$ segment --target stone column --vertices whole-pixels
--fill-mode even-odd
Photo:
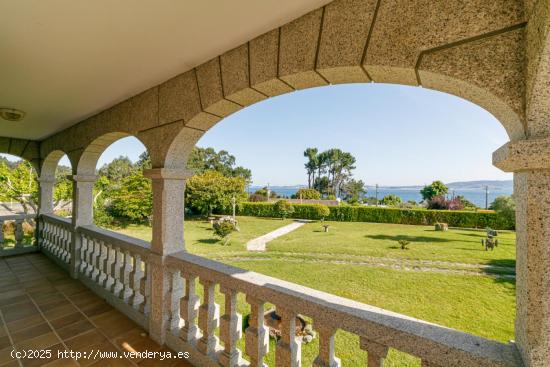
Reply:
[[[514,196],[516,204],[516,293],[517,309],[515,327],[516,342],[526,367],[537,367],[550,366],[550,139],[531,139],[507,143],[493,153],[493,164],[504,171],[514,172]]]
[[[97,176],[95,175],[73,175],[68,177],[73,181],[72,225],[73,233],[70,251],[71,257],[70,268],[71,276],[74,278],[78,278],[78,273],[81,244],[81,238],[76,233],[76,229],[81,226],[93,224],[93,189]]]
[[[152,339],[160,344],[164,344],[168,325],[164,314],[165,310],[164,306],[169,300],[165,299],[170,293],[170,282],[169,275],[164,266],[165,257],[174,253],[185,250],[183,234],[184,216],[184,201],[185,179],[192,175],[189,171],[160,168],[144,170],[144,175],[152,179],[153,205],[152,236],[151,249],[151,311],[149,319],[149,333]]]
[[[39,203],[38,214],[49,214],[53,213],[53,196],[55,181],[55,177],[41,177],[38,179],[39,183]]]

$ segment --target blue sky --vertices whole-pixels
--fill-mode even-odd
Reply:
[[[351,152],[357,159],[355,176],[368,184],[393,185],[408,185],[425,184],[439,178],[445,182],[490,179],[511,179],[512,175],[500,171],[491,164],[491,153],[508,140],[505,130],[491,114],[476,105],[454,96],[422,88],[382,84],[349,84],[303,90],[269,99],[244,109],[223,120],[204,135],[198,145],[224,149],[237,157],[237,163],[252,170],[254,185],[289,185],[306,183],[303,152],[306,147],[316,147],[320,149],[337,148]],[[99,166],[120,155],[127,155],[134,161],[145,148],[134,138],[126,138],[114,143],[100,158]]]

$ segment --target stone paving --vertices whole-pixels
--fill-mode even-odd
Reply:
[[[139,358],[129,359],[122,352],[165,352],[170,351],[150,339],[144,330],[93,293],[80,282],[69,277],[65,272],[39,253],[0,259],[0,366],[141,366],[160,366],[181,367],[192,366],[183,359],[160,360],[156,358],[143,359]],[[42,351],[42,355],[31,358],[12,358],[13,350],[23,353],[30,350]],[[86,358],[59,358],[58,351],[69,351],[87,353]],[[117,352],[117,358],[102,358],[97,352]],[[50,355],[44,351],[51,351]]]
[[[259,237],[253,239],[247,242],[247,251],[253,251],[262,252],[266,250],[266,244],[271,241],[277,238],[293,231],[307,223],[309,221],[301,220],[297,220],[289,225],[284,226],[266,234]]]

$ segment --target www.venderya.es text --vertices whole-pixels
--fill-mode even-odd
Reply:
[[[49,359],[53,358],[62,359],[72,359],[76,360],[89,359],[91,360],[96,359],[154,359],[158,360],[175,359],[185,359],[189,358],[189,352],[155,351],[104,351],[98,350],[80,351],[52,350],[44,349],[42,350],[12,350],[11,355],[13,359]]]

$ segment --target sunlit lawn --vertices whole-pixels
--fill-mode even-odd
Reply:
[[[299,256],[314,258],[323,254],[331,254],[335,258],[347,259],[349,255],[446,261],[479,264],[491,264],[513,266],[515,262],[514,232],[503,232],[499,233],[499,247],[494,251],[485,252],[480,242],[485,232],[453,229],[447,232],[435,232],[432,227],[384,224],[331,222],[328,234],[323,232],[320,223],[310,223],[268,244],[268,251],[261,256],[274,256],[270,259],[251,259],[245,245],[248,240],[264,234],[290,222],[273,219],[239,217],[241,232],[233,234],[231,246],[223,246],[214,238],[209,222],[189,220],[185,222],[185,238],[187,250],[196,254],[221,259],[225,262],[240,267],[425,320],[503,342],[513,339],[513,322],[515,315],[515,285],[513,280],[481,276],[393,270],[348,264],[333,264],[309,262],[288,262],[277,255],[292,253]],[[344,366],[366,366],[366,354],[359,350],[357,337],[340,331],[336,339],[337,353]],[[409,356],[391,350],[386,366],[419,366],[419,361]],[[127,234],[149,240],[151,236],[151,229],[144,226],[131,226],[119,231]],[[313,343],[302,346],[304,365],[309,365],[319,350],[317,337]],[[409,250],[397,249],[397,240],[402,238],[411,241]],[[239,295],[239,309],[244,315],[250,311],[243,296]],[[268,357],[268,365],[273,365],[273,350]],[[220,296],[219,301],[223,308],[223,300]],[[249,259],[243,262],[244,255]]]

